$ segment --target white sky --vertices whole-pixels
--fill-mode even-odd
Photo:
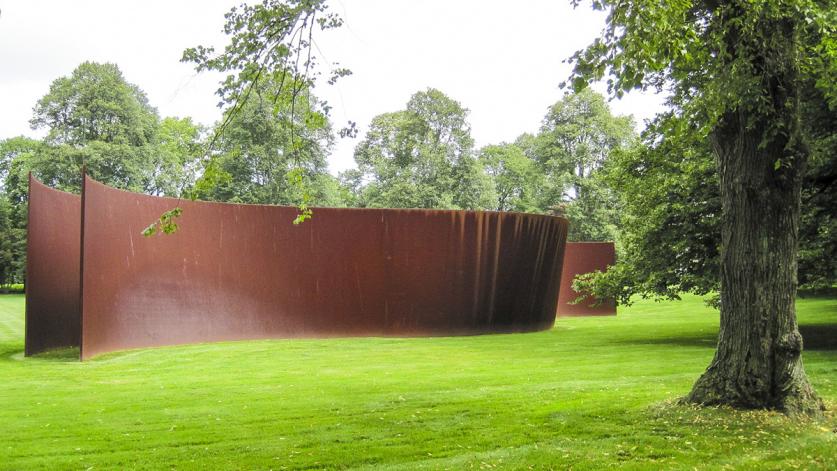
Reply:
[[[345,27],[314,38],[327,61],[337,61],[354,72],[334,86],[322,85],[316,92],[333,106],[332,119],[338,130],[350,119],[357,122],[361,132],[359,139],[340,139],[329,161],[332,173],[354,166],[352,150],[376,114],[403,109],[412,93],[430,87],[436,87],[471,110],[470,121],[477,146],[513,140],[522,132],[536,132],[548,106],[562,97],[558,84],[567,77],[570,68],[561,61],[590,42],[603,27],[603,16],[585,6],[573,11],[568,0],[333,0],[330,5],[345,19]],[[162,116],[188,116],[209,126],[221,116],[214,93],[218,76],[195,73],[190,65],[178,62],[184,49],[198,44],[224,46],[223,14],[241,0],[0,0],[0,139],[19,135],[42,136],[28,125],[35,102],[46,93],[52,80],[67,75],[84,60],[117,63],[128,81],[141,87]],[[618,114],[633,114],[640,124],[661,109],[662,97],[635,93],[610,105]]]

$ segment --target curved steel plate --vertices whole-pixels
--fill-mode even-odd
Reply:
[[[55,348],[80,346],[81,318],[79,282],[80,276],[80,227],[81,201],[79,196],[52,189],[39,182],[30,175],[29,185],[26,292],[25,337],[25,355],[31,355]]]
[[[184,201],[119,191],[86,178],[83,195],[83,315],[82,358],[120,349],[236,339],[375,335],[441,335],[533,331],[551,327],[556,310],[567,221],[557,217],[515,213],[427,210],[315,208],[314,218],[298,226],[291,224],[297,209],[288,207]],[[176,234],[146,238],[140,235],[142,228],[176,205],[183,209]]]
[[[596,300],[588,298],[578,304],[569,304],[582,295],[572,289],[572,281],[576,275],[588,273],[598,270],[605,271],[609,265],[615,265],[615,248],[613,242],[567,242],[566,246],[562,272],[561,285],[559,294],[557,316],[612,315],[616,315],[616,303],[612,300],[608,300],[598,306],[592,306]]]

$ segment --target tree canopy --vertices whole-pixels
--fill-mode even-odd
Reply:
[[[150,106],[145,93],[136,86],[127,82],[116,64],[84,62],[75,69],[69,77],[61,77],[52,82],[48,93],[37,102],[34,108],[34,115],[30,122],[34,129],[47,128],[47,142],[54,144],[66,144],[77,147],[96,141],[105,143],[140,147],[152,142],[157,131],[158,119],[156,110]]]
[[[571,222],[568,236],[570,240],[611,240],[615,239],[619,216],[617,200],[614,194],[601,180],[601,170],[612,157],[632,142],[635,137],[633,118],[628,116],[614,116],[602,95],[589,89],[585,89],[576,93],[568,94],[549,108],[540,131],[534,142],[533,157],[538,161],[540,172],[544,177],[538,204],[542,211],[552,211],[567,216]]]
[[[492,207],[493,194],[489,181],[481,170],[473,153],[473,142],[467,117],[468,111],[461,104],[434,88],[412,95],[404,110],[379,115],[374,118],[365,137],[355,149],[355,158],[358,168],[344,173],[341,178],[351,189],[357,205],[364,207],[399,207],[453,209],[478,209]]]
[[[160,118],[141,89],[126,80],[116,65],[85,62],[77,67],[70,76],[61,77],[52,82],[49,90],[35,105],[31,122],[33,128],[47,130],[46,137],[41,141],[23,137],[10,138],[0,142],[0,198],[4,201],[0,220],[0,238],[4,239],[0,269],[7,280],[22,282],[24,278],[29,171],[46,184],[62,190],[76,192],[80,190],[82,167],[93,178],[118,188],[158,195],[181,196],[193,185],[199,159],[203,155],[202,130],[188,118]]]
[[[316,204],[323,206],[340,206],[336,180],[328,174],[326,158],[334,139],[331,125],[326,115],[318,110],[317,98],[309,93],[294,96],[290,88],[278,83],[262,81],[254,95],[230,116],[233,110],[227,110],[227,114],[218,126],[225,125],[224,131],[216,130],[217,139],[215,147],[205,166],[204,173],[195,186],[193,196],[202,199],[234,202],[299,205],[303,197],[300,187],[290,180],[296,176],[305,179],[305,187]]]

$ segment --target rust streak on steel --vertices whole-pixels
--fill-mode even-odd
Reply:
[[[80,221],[81,205],[80,196],[48,188],[29,174],[29,185],[27,253],[25,331],[25,355],[31,355],[55,348],[79,346],[81,333],[80,280]]]
[[[569,304],[574,300],[582,295],[572,289],[572,282],[576,275],[588,273],[598,270],[605,271],[607,267],[615,264],[615,248],[613,242],[566,242],[560,290],[559,294],[557,316],[564,316],[616,315],[616,304],[614,300],[606,300],[598,306],[593,306],[596,301],[589,296],[578,304]]]
[[[117,190],[85,178],[83,205],[82,316],[81,358],[116,350],[210,341],[297,337],[462,335],[499,332],[527,332],[550,328],[555,320],[567,220],[550,216],[515,213],[431,210],[315,208],[315,217],[299,226],[291,224],[297,208],[188,201],[144,195]],[[178,231],[167,236],[138,237],[140,229],[177,205],[183,209]]]

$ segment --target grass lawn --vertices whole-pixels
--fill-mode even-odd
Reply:
[[[712,357],[719,316],[694,297],[671,303],[640,302],[630,308],[621,308],[618,317],[559,319],[554,329],[543,333],[449,338],[378,338],[233,342],[131,351],[106,355],[84,363],[72,360],[72,351],[23,359],[23,296],[0,295],[0,469],[313,469],[326,468],[405,469],[837,469],[837,416],[831,411],[824,421],[797,423],[775,413],[692,408],[671,403],[686,393]],[[799,316],[806,343],[805,366],[811,380],[832,409],[837,408],[837,299],[800,299]]]

